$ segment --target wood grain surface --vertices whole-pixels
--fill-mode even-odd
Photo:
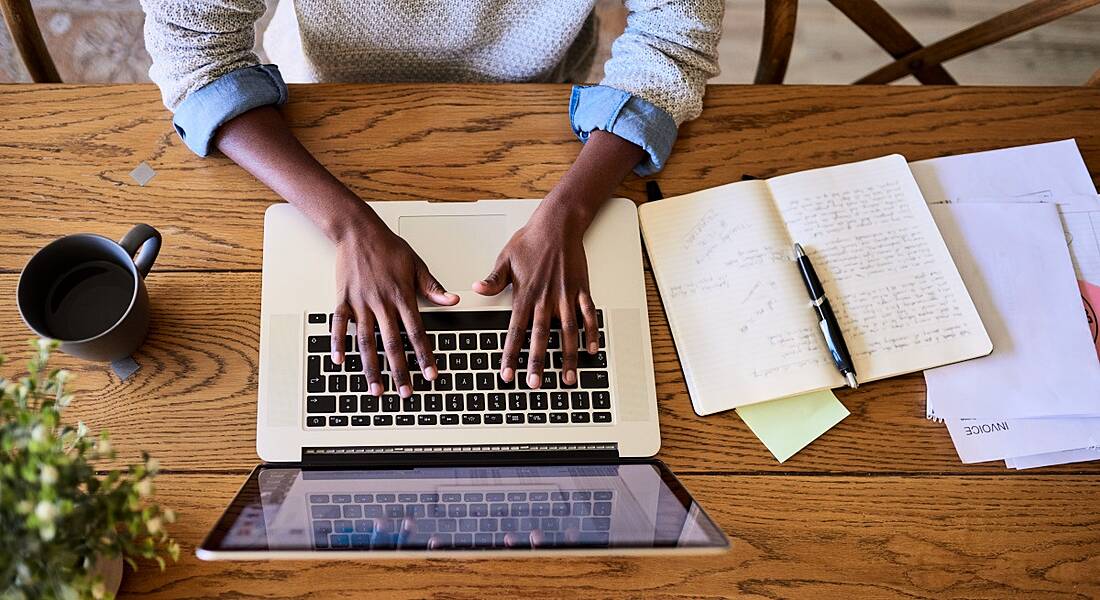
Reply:
[[[190,555],[163,574],[147,567],[128,577],[124,595],[176,598],[299,597],[477,597],[533,595],[557,597],[1087,597],[1100,595],[1099,462],[1012,473],[999,464],[961,465],[943,427],[924,420],[924,383],[919,373],[838,392],[852,415],[785,464],[778,464],[732,412],[700,419],[692,410],[657,292],[647,273],[663,445],[661,455],[735,540],[733,552],[718,558],[604,559],[358,563],[353,567],[318,563],[202,564]],[[20,268],[37,248],[67,232],[92,231],[118,239],[135,222],[150,222],[165,234],[165,247],[148,282],[154,310],[151,337],[136,357],[142,370],[122,383],[103,366],[60,357],[57,363],[77,371],[73,416],[110,431],[124,461],[146,449],[162,460],[161,500],[182,512],[174,531],[190,553],[253,465],[262,221],[264,208],[278,198],[222,157],[198,158],[181,145],[152,86],[1,86],[0,91],[0,299],[0,350],[10,357],[5,374],[19,369],[30,353],[13,298]],[[684,126],[669,166],[657,178],[669,196],[741,179],[744,174],[762,177],[898,152],[912,159],[1076,137],[1095,180],[1100,178],[1100,90],[1071,88],[716,87],[709,91],[704,116]],[[579,149],[565,114],[567,86],[415,86],[325,85],[295,87],[285,113],[306,146],[365,199],[471,200],[543,196],[569,165]],[[154,179],[142,188],[127,173],[144,160],[156,170]],[[619,191],[638,202],[644,197],[644,181],[631,177]]]
[[[181,562],[161,574],[153,564],[143,564],[123,582],[125,598],[231,598],[257,596],[276,600],[307,597],[360,598],[713,598],[730,596],[756,598],[1084,598],[1100,596],[1100,513],[1100,478],[1095,476],[1019,477],[684,476],[682,481],[731,539],[731,551],[719,556],[395,561],[202,563],[193,556],[193,549],[239,486],[242,476],[176,475],[157,487],[160,500],[178,508],[180,520],[173,531],[186,541]]]

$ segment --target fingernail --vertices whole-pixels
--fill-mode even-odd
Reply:
[[[370,391],[371,395],[376,396],[380,396],[382,393],[382,386],[378,383],[371,383],[370,386]]]
[[[574,370],[568,370],[565,374],[565,379],[567,384],[571,385],[575,383],[576,374]]]
[[[332,358],[333,362],[337,364],[341,364],[343,361],[343,355],[339,353],[333,353]]]
[[[514,375],[514,370],[510,367],[506,367],[502,373],[502,379],[506,382],[512,382]]]
[[[527,378],[527,385],[533,388],[537,388],[541,380],[539,376],[533,373],[530,373]]]
[[[399,395],[404,398],[410,397],[412,394],[411,386],[407,385],[402,385],[399,389]]]
[[[424,369],[423,373],[425,378],[430,380],[434,380],[437,376],[437,370],[435,366],[429,366]]]
[[[598,350],[598,346],[597,342],[591,342],[588,347],[590,353],[596,353]]]
[[[455,293],[446,292],[442,295],[449,300],[457,299],[458,297]]]

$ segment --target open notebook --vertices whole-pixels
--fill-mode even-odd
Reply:
[[[799,242],[812,260],[844,334],[861,383],[986,355],[993,347],[903,156],[893,156],[760,180],[735,183],[642,205],[639,213],[643,235],[696,413],[704,415],[749,404],[845,384],[829,355],[793,256],[793,242]]]

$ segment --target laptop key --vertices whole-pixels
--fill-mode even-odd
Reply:
[[[355,374],[350,376],[350,391],[355,392],[365,392],[369,391],[369,388],[367,380],[365,376],[360,374]]]
[[[336,396],[307,396],[307,413],[336,413]]]
[[[342,365],[336,363],[332,360],[331,355],[325,355],[323,358],[323,370],[330,373],[333,372],[340,372],[342,369]]]
[[[476,374],[476,386],[478,390],[491,390],[495,388],[496,373],[492,372],[480,372]]]
[[[391,426],[393,423],[393,417],[390,415],[374,415],[373,422],[375,426]]]
[[[477,334],[473,333],[459,333],[459,350],[477,350]]]
[[[593,418],[593,422],[600,423],[608,423],[612,421],[612,416],[610,412],[594,412],[592,416]]]
[[[322,393],[326,391],[325,387],[325,377],[321,375],[316,376],[311,376],[307,378],[307,393]]]
[[[570,419],[572,423],[586,423],[590,422],[590,417],[588,413],[584,412],[573,412]]]
[[[503,352],[494,352],[490,354],[490,368],[495,371],[499,371],[502,366],[502,362]]]
[[[489,425],[498,425],[503,424],[504,419],[502,414],[498,413],[490,413],[483,416],[483,420],[484,424]]]
[[[481,415],[479,414],[466,413],[462,415],[462,425],[476,425],[481,423]]]
[[[605,371],[580,371],[580,386],[583,388],[609,388],[609,382],[608,373]]]
[[[417,424],[423,426],[427,426],[436,425],[437,421],[436,415],[432,414],[421,414],[417,416]]]
[[[322,427],[326,425],[326,421],[324,416],[308,416],[306,422],[307,427]]]
[[[353,395],[345,395],[339,397],[339,409],[341,413],[351,413],[358,412],[358,397]]]
[[[453,374],[445,372],[440,372],[433,384],[434,391],[450,391],[453,389],[454,381]]]
[[[440,425],[457,425],[459,422],[459,415],[455,414],[444,414],[440,416]]]
[[[445,396],[446,408],[447,412],[460,412],[464,410],[463,394],[448,394]]]
[[[503,411],[506,407],[506,395],[503,393],[496,392],[498,393],[491,393],[487,394],[488,406],[489,411]]]
[[[527,394],[523,392],[513,392],[508,395],[509,402],[508,403],[510,410],[517,411],[527,410]]]
[[[503,390],[514,390],[516,386],[515,380],[510,381],[506,381],[500,376],[498,371],[496,378],[496,389]]]
[[[308,357],[307,364],[308,365],[307,374],[310,377],[319,377],[321,373],[322,356],[312,355]]]
[[[478,371],[483,370],[490,370],[489,358],[488,354],[483,352],[478,352],[476,353],[471,353],[469,357],[470,361],[470,369]]]
[[[308,316],[308,322],[312,324],[322,324],[327,322],[327,315],[324,313],[310,313]]]
[[[422,404],[420,395],[416,394],[402,400],[402,408],[403,412],[410,413],[420,412]]]
[[[370,417],[366,415],[352,415],[351,418],[351,425],[358,427],[365,426],[369,426],[371,422]]]
[[[347,376],[342,374],[328,375],[328,391],[335,392],[343,392],[347,391],[348,381]]]
[[[572,407],[575,410],[587,410],[590,405],[588,392],[577,391],[571,393]]]
[[[457,336],[453,333],[439,333],[437,339],[437,349],[443,351],[453,351],[457,349]]]
[[[548,396],[546,392],[532,392],[530,395],[530,404],[531,410],[539,410],[544,411],[548,409]]]
[[[552,410],[567,410],[569,407],[568,396],[568,392],[554,392],[550,394],[551,406]]]
[[[508,413],[506,416],[506,422],[509,424],[523,424],[525,421],[525,417],[524,413]]]
[[[400,399],[398,395],[388,394],[381,397],[382,412],[392,413],[399,412],[400,408]]]
[[[478,393],[471,393],[466,395],[466,410],[473,412],[485,411],[485,398],[484,394]]]
[[[527,413],[527,419],[528,423],[535,424],[543,424],[547,422],[547,417],[546,413]]]
[[[348,417],[343,415],[337,416],[330,416],[328,422],[329,426],[348,426]]]
[[[349,372],[363,372],[363,364],[361,354],[355,354],[346,356],[344,366],[345,370]]]
[[[450,370],[459,371],[468,369],[468,355],[464,353],[451,353],[448,357],[449,366]]]
[[[428,412],[442,412],[443,408],[443,396],[440,394],[426,394],[424,397],[424,409]]]
[[[563,412],[554,412],[549,414],[549,419],[550,423],[566,423],[569,421],[568,414]]]
[[[428,391],[432,390],[433,381],[427,379],[417,372],[412,375],[413,390],[421,392]],[[414,368],[410,365],[410,369]]]
[[[469,391],[474,389],[474,385],[473,374],[468,372],[455,373],[455,389],[461,391]]]
[[[379,408],[379,401],[378,397],[370,395],[362,395],[360,399],[360,412],[373,413],[378,412]]]
[[[592,393],[592,409],[609,409],[611,404],[609,392],[604,391],[596,391]]]
[[[396,424],[402,426],[407,426],[415,424],[415,416],[408,414],[398,414],[395,420]]]
[[[499,348],[498,339],[499,341],[498,334],[494,333],[482,333],[479,337],[479,346],[481,350],[495,350]]]
[[[550,371],[544,371],[542,377],[540,388],[543,389],[554,389],[558,387],[558,378],[556,372]]]

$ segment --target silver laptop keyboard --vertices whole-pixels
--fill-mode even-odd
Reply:
[[[377,548],[478,548],[576,545],[588,547],[608,547],[614,501],[614,491],[579,491],[528,492],[518,491],[468,492],[405,492],[362,494],[308,494],[314,548],[331,550]]]
[[[382,396],[370,395],[355,334],[345,336],[346,357],[342,365],[331,361],[331,313],[308,313],[306,330],[307,370],[305,397],[305,427],[310,428],[344,429],[368,427],[467,427],[531,425],[597,425],[613,423],[608,352],[602,311],[598,311],[598,353],[591,355],[586,351],[587,332],[581,327],[576,384],[567,386],[561,377],[562,355],[560,330],[551,330],[541,384],[537,390],[526,385],[530,331],[518,359],[518,369],[512,382],[505,382],[499,375],[510,310],[488,310],[480,311],[429,311],[421,315],[435,357],[438,376],[433,382],[424,378],[406,335],[401,333],[414,392],[409,398],[398,397],[383,353],[379,353],[379,364],[384,366]],[[376,348],[382,348],[380,335],[376,332]]]

